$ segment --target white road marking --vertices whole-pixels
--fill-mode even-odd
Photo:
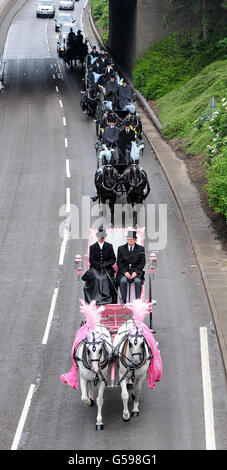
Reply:
[[[213,407],[212,392],[211,380],[209,360],[208,340],[207,331],[207,327],[200,327],[200,343],[201,353],[202,375],[203,386],[204,408],[205,425],[206,447],[207,450],[216,450],[215,438],[214,423]]]
[[[68,186],[66,189],[66,213],[69,214],[71,209],[70,198],[70,189]]]
[[[63,105],[62,100],[59,100],[59,104],[62,109],[63,107]]]
[[[56,92],[59,93],[59,89],[57,85],[56,88]]]
[[[11,450],[17,450],[21,437],[23,430],[24,426],[27,416],[31,403],[32,397],[35,389],[35,385],[33,384],[32,384],[29,389],[24,406],[17,428],[13,442],[11,448]]]
[[[54,73],[53,75],[53,79],[55,79],[56,78]]]
[[[66,118],[64,117],[62,118],[63,122],[63,126],[66,126]]]
[[[55,288],[51,303],[50,309],[47,322],[46,327],[43,338],[42,343],[43,344],[47,344],[49,333],[53,317],[55,307],[59,288]]]
[[[68,139],[67,138],[63,139],[65,140],[65,148],[68,148]]]
[[[69,159],[66,159],[66,174],[67,178],[70,178],[71,176],[70,172]]]

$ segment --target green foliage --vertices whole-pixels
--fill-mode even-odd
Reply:
[[[170,92],[156,101],[156,106],[158,110],[159,118],[163,127],[163,134],[165,138],[170,139],[174,137],[184,138],[184,147],[186,151],[194,154],[206,152],[206,148],[210,141],[210,137],[209,126],[206,122],[206,109],[211,98],[214,96],[217,102],[221,102],[222,98],[226,95],[227,85],[227,60],[223,61],[216,61],[204,68],[202,72],[195,76],[182,86]]]
[[[162,40],[151,45],[143,57],[137,60],[132,73],[133,81],[136,88],[139,89],[144,96],[149,99],[155,100],[178,88],[200,72],[203,68],[217,59],[224,59],[227,52],[227,45],[224,38],[227,32],[220,29],[217,33],[210,33],[209,37],[207,41],[199,41],[195,46],[192,41],[187,39],[184,33],[175,33],[171,34]]]
[[[212,159],[212,164],[206,174],[208,182],[205,188],[209,196],[209,203],[211,207],[213,207],[215,213],[224,215],[227,223],[227,148],[225,147],[217,156]]]
[[[169,5],[169,12],[165,18],[165,24],[173,24],[177,21],[187,22],[187,33],[189,37],[196,39],[203,37],[204,40],[207,40],[207,36],[209,29],[217,30],[221,24],[225,21],[224,12],[220,12],[220,7],[227,8],[227,0],[165,0]]]
[[[109,1],[107,0],[89,0],[91,1],[91,5],[92,15],[104,43],[106,44],[108,43],[109,29]]]

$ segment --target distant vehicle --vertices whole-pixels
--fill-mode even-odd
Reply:
[[[68,24],[63,24],[59,32],[59,37],[57,43],[57,51],[60,58],[64,57],[65,53],[66,45],[67,41],[67,37],[70,31],[70,29],[71,27],[76,35],[78,30],[78,29],[75,24],[76,23],[66,23]]]
[[[47,17],[54,18],[55,14],[55,6],[51,0],[40,0],[38,4],[37,3],[36,14],[37,18],[40,17]]]
[[[59,3],[59,10],[74,10],[74,0],[60,0]]]
[[[59,13],[57,18],[55,18],[55,31],[59,31],[64,23],[74,23],[75,21],[75,20],[71,14],[63,13]]]

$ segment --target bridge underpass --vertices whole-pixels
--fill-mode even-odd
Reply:
[[[202,24],[205,17],[201,7],[198,11],[189,11],[187,1],[185,0],[185,11],[180,19],[175,18],[171,24],[167,23],[166,19],[171,7],[166,0],[109,0],[109,38],[110,48],[114,56],[123,67],[129,71],[131,71],[135,63],[136,58],[140,57],[147,49],[151,43],[158,41],[172,32],[183,30],[188,34],[191,34],[193,30]],[[215,24],[219,23],[226,24],[227,18],[227,11],[221,7],[221,1],[216,4],[210,16],[209,22]],[[205,2],[204,8],[207,6]]]
[[[169,7],[165,0],[109,0],[109,7],[110,11],[109,18],[109,26],[110,48],[118,61],[122,65],[127,69],[131,70],[137,57],[141,56],[151,43],[162,38],[171,32],[179,29],[184,26],[180,23],[172,25],[164,26],[164,19],[168,12]]]

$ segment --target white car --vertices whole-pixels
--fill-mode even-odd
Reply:
[[[50,17],[54,18],[55,14],[55,6],[51,0],[40,0],[38,4],[37,5],[36,12],[36,16],[39,17]]]
[[[74,10],[74,0],[60,0],[59,3],[59,10]]]

